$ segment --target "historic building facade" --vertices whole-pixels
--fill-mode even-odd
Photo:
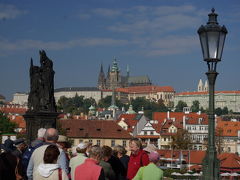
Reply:
[[[143,97],[149,100],[156,102],[162,101],[167,107],[173,107],[173,103],[174,99],[175,91],[171,86],[156,86],[150,85],[152,86],[133,86],[122,88],[117,88],[116,91],[116,95],[118,99],[119,99],[123,102],[128,102],[132,99],[136,99],[138,97]]]
[[[101,89],[112,89],[125,87],[134,86],[147,86],[152,84],[148,76],[130,76],[129,68],[127,68],[127,75],[125,76],[122,75],[117,63],[116,58],[115,58],[111,67],[109,66],[106,76],[103,70],[103,66],[101,65],[99,74],[98,79],[98,88]]]
[[[209,101],[208,86],[206,81],[204,87],[203,84],[201,80],[200,79],[198,86],[198,91],[190,92],[186,92],[176,93],[175,95],[174,102],[174,106],[176,106],[179,101],[182,101],[186,103],[190,108],[195,100],[199,101],[200,105],[200,107],[203,107],[204,109],[208,108],[209,104]],[[215,108],[222,108],[226,107],[234,112],[240,112],[240,91],[215,91]]]

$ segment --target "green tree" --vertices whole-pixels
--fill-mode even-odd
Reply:
[[[10,133],[14,133],[14,129],[17,127],[16,123],[10,121],[8,117],[2,112],[0,112],[0,132],[1,134]]]
[[[79,96],[76,94],[75,96],[71,98],[67,98],[64,96],[60,97],[60,98],[57,105],[59,111],[61,111],[65,113],[78,114],[82,113],[80,112],[88,113],[90,105],[96,105],[96,101],[92,98],[88,98],[84,99],[84,96]]]
[[[98,103],[98,107],[102,108],[106,108],[110,106],[111,105],[112,97],[112,96],[107,96],[104,98],[100,99]]]
[[[184,102],[180,100],[179,102],[178,100],[178,104],[175,106],[175,112],[183,112],[183,108],[188,106],[187,105],[185,102]]]
[[[91,105],[95,106],[96,104],[96,103],[95,99],[94,99],[90,97],[91,98],[87,98],[83,100],[83,104],[82,108],[83,106],[83,111],[84,113],[88,113],[89,109],[89,108]]]
[[[217,116],[221,116],[223,113],[222,114],[222,109],[219,107],[215,109],[215,113]]]
[[[155,112],[167,112],[168,110],[168,109],[164,104],[162,100],[157,101],[159,102],[152,101],[143,97],[137,97],[136,99],[132,99],[131,101],[131,105],[132,104],[135,111],[137,112],[142,110],[143,107],[144,109],[144,113],[147,117],[151,119],[152,117],[152,113]]]
[[[227,106],[226,108],[225,106],[222,110],[222,114],[224,115],[229,113]]]
[[[199,106],[200,104],[198,100],[194,100],[196,101],[193,101],[193,103],[191,107],[193,113],[194,112],[198,112],[200,110]]]
[[[204,113],[207,111],[202,107],[201,106],[200,110],[203,114]]]
[[[188,149],[190,144],[191,144],[191,140],[190,135],[187,130],[183,129],[179,129],[176,134],[172,136],[172,141],[171,145],[173,148],[174,149],[182,150],[186,150]]]

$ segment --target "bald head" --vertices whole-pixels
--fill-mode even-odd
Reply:
[[[52,142],[56,143],[58,139],[58,131],[54,128],[50,128],[48,129],[47,129],[45,134],[44,137],[47,143],[48,142]]]

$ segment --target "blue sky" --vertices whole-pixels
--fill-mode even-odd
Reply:
[[[240,62],[239,58],[240,46],[240,0],[234,0],[160,0],[63,0],[43,0],[39,1],[25,0],[0,0],[0,7],[0,94],[4,95],[8,100],[12,100],[12,94],[16,92],[29,92],[29,74],[30,58],[32,57],[35,65],[39,65],[39,50],[44,48],[49,58],[54,61],[55,79],[55,88],[79,86],[96,86],[101,62],[106,72],[108,66],[116,56],[122,74],[126,74],[126,68],[129,64],[131,76],[148,75],[154,84],[162,86],[172,86],[178,92],[196,90],[199,79],[206,79],[207,64],[202,60],[202,55],[197,30],[201,25],[207,22],[209,13],[212,7],[216,9],[219,23],[226,26],[229,32],[226,39],[222,60],[219,64],[217,70],[220,74],[217,79],[216,90],[240,90],[239,75]]]

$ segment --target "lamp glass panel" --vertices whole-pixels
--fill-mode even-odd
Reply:
[[[201,32],[200,36],[199,34],[202,49],[203,54],[203,58],[206,59],[208,59],[208,50],[207,39],[206,32]]]
[[[225,40],[226,34],[225,32],[220,32],[219,44],[218,51],[218,59],[222,60],[221,59],[223,50]]]
[[[209,54],[209,58],[212,59],[216,59],[217,57],[218,44],[219,32],[207,32],[208,36],[208,40]]]

